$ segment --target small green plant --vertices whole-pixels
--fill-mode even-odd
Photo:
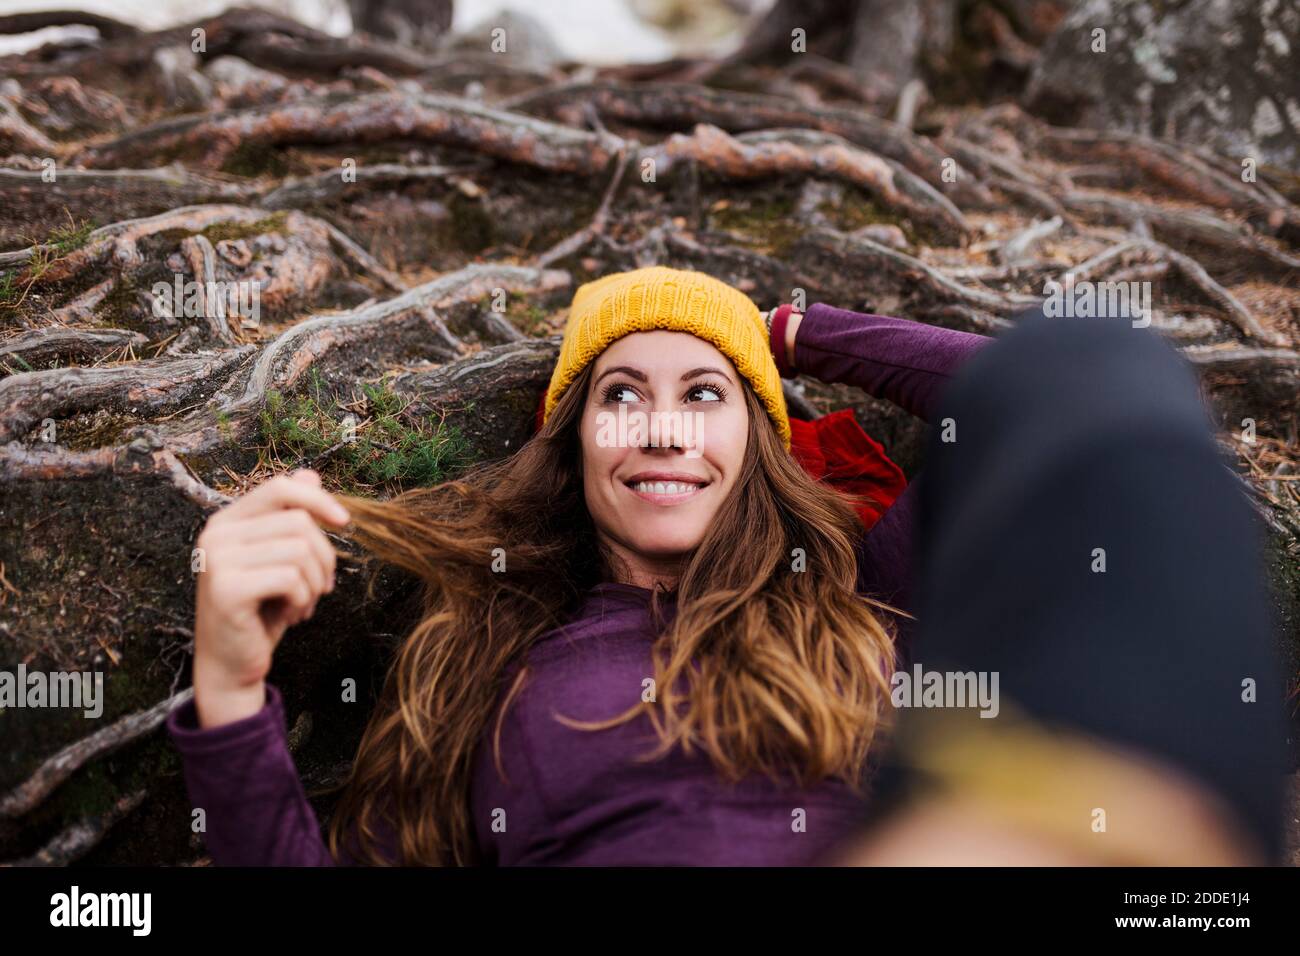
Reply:
[[[22,305],[33,286],[37,284],[55,261],[82,247],[94,229],[93,223],[86,221],[77,222],[66,208],[67,225],[54,228],[44,242],[31,242],[32,251],[25,266],[25,275],[20,283],[16,272],[6,273],[0,280],[0,303],[15,309]]]
[[[547,312],[539,306],[533,304],[524,314],[523,321],[525,333],[531,336],[541,335],[546,330]]]
[[[20,295],[19,287],[13,272],[9,272],[0,277],[0,304],[7,305],[16,305]]]
[[[385,384],[361,384],[361,395],[344,404],[330,394],[314,370],[303,393],[290,397],[276,391],[269,392],[260,419],[263,456],[270,462],[315,468],[332,479],[334,484],[353,493],[401,491],[405,488],[435,484],[451,477],[467,463],[466,443],[458,430],[441,421],[431,421],[412,414],[409,402]]]
[[[47,240],[46,244],[51,246],[56,258],[62,257],[84,246],[89,236],[94,230],[93,223],[88,221],[76,222],[68,213],[68,225],[59,227],[53,230]]]

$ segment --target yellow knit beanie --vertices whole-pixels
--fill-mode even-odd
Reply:
[[[753,389],[771,417],[786,448],[790,448],[791,430],[780,379],[759,308],[744,293],[721,281],[701,273],[656,266],[612,274],[580,286],[574,296],[557,363],[546,397],[544,420],[550,416],[563,393],[585,367],[615,340],[633,332],[660,330],[687,332],[713,345],[728,358]]]

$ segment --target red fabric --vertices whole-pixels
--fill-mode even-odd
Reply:
[[[791,418],[792,439],[791,453],[810,476],[827,484],[842,493],[861,497],[851,502],[865,528],[870,529],[902,493],[907,483],[903,472],[887,455],[881,445],[865,433],[851,410],[844,409],[811,421]]]
[[[906,488],[906,479],[902,471],[887,455],[881,445],[865,433],[850,409],[844,409],[811,421],[790,417],[792,434],[791,453],[809,475],[843,493],[862,497],[851,502],[865,528],[870,529]],[[544,391],[535,416],[534,432],[542,427],[545,408]]]

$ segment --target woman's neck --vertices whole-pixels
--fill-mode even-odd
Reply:
[[[653,590],[660,586],[672,591],[677,587],[686,559],[680,556],[658,559],[636,553],[612,541],[604,541],[611,580],[617,583]]]

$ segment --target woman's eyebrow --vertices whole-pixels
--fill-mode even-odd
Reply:
[[[647,376],[641,371],[629,366],[614,366],[601,373],[595,380],[597,382],[614,373],[622,373],[642,383],[647,382]],[[684,382],[706,374],[716,374],[730,382],[731,378],[724,370],[714,367],[705,366],[693,369],[683,374],[680,380]]]
[[[685,381],[706,374],[715,374],[720,376],[730,382],[731,378],[724,370],[713,367],[700,367],[687,372],[681,377],[681,381]]]
[[[597,377],[596,382],[612,374],[621,372],[638,381],[643,383],[647,381],[647,376],[639,370],[628,366],[616,366],[608,369],[603,372]]]

